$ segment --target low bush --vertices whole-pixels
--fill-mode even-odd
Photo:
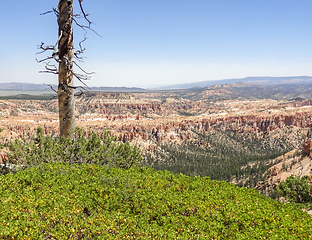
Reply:
[[[4,162],[4,166],[0,170],[4,173],[15,171],[29,167],[36,166],[42,163],[65,162],[72,164],[76,163],[80,164],[84,163],[88,164],[92,163],[102,165],[107,165],[111,167],[130,168],[131,166],[140,165],[142,158],[139,150],[136,146],[132,148],[129,143],[130,142],[123,143],[110,136],[109,132],[104,130],[102,134],[91,132],[90,131],[87,138],[83,133],[83,129],[75,128],[75,136],[74,140],[62,137],[62,138],[49,136],[44,134],[42,128],[39,127],[35,138],[31,139],[17,139],[7,145],[9,150],[7,153],[9,160]]]
[[[284,204],[262,196],[252,189],[241,188],[229,183],[211,180],[207,177],[189,177],[182,174],[173,174],[167,171],[155,171],[151,168],[131,168],[127,169],[113,168],[92,164],[71,164],[61,162],[44,164],[21,171],[0,176],[0,239],[312,239],[312,224],[311,216],[290,204]]]
[[[277,188],[279,195],[286,198],[286,199],[292,203],[296,203],[300,208],[301,205],[305,205],[308,207],[312,207],[312,186],[309,182],[309,176],[303,176],[302,178],[293,176],[289,176],[285,181],[280,182]]]

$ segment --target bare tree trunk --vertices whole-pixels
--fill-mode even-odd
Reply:
[[[73,10],[73,0],[60,0],[58,5],[58,9],[59,13],[58,20],[59,32],[58,30],[59,40],[58,48],[59,62],[59,71],[58,75],[59,77],[58,94],[59,112],[60,132],[60,136],[64,136],[73,139],[74,135],[75,123],[75,104],[74,100],[73,77],[73,30],[72,26]]]

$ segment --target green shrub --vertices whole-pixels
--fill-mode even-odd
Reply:
[[[281,196],[287,198],[290,202],[295,203],[311,203],[312,205],[312,194],[311,196],[312,190],[312,185],[308,184],[309,178],[309,176],[303,176],[302,178],[293,176],[289,176],[285,181],[280,182],[277,188],[278,191]]]
[[[93,132],[89,132],[89,136],[87,139],[83,134],[83,130],[76,127],[74,140],[62,137],[63,138],[52,138],[54,137],[44,135],[42,128],[39,127],[35,138],[31,139],[18,139],[8,144],[9,151],[7,154],[10,160],[4,164],[6,165],[2,170],[3,173],[13,170],[23,169],[27,167],[38,165],[42,163],[65,162],[72,164],[76,163],[80,164],[84,163],[88,164],[92,163],[102,165],[107,165],[112,167],[129,168],[132,166],[139,165],[142,158],[139,150],[136,146],[132,148],[128,142],[122,143],[111,137],[107,131],[103,131],[102,136]]]
[[[0,176],[0,239],[236,239],[312,239],[312,221],[311,216],[290,204],[280,203],[262,196],[253,189],[240,188],[228,183],[212,180],[207,177],[189,177],[182,174],[173,174],[167,171],[155,171],[151,168],[133,168],[127,169],[113,168],[92,164],[71,164],[62,162],[45,164],[14,173]]]

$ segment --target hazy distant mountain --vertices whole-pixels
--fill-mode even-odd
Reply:
[[[0,83],[0,91],[38,91],[47,92],[51,91],[52,92],[51,88],[47,84],[43,84],[27,83],[11,82],[13,83]],[[146,91],[145,89],[132,87],[133,88],[121,87],[90,87],[92,91],[114,92],[142,92]],[[57,90],[57,85],[55,84],[50,85],[56,90]]]
[[[16,82],[12,82],[10,83],[0,83],[0,91],[46,91],[50,90],[50,87],[45,84],[25,83]],[[56,84],[55,86],[52,87],[56,87]]]
[[[312,77],[308,76],[294,76],[292,77],[250,77],[242,78],[228,79],[218,80],[206,81],[189,83],[181,84],[170,85],[161,87],[158,89],[187,89],[197,87],[204,87],[216,85],[230,84],[242,82],[240,83],[247,83],[263,85],[268,85],[289,84],[311,84],[312,82]]]
[[[245,83],[263,85],[267,86],[270,85],[281,85],[286,84],[299,85],[297,84],[303,85],[312,84],[312,77],[308,76],[295,76],[291,77],[252,77],[229,79],[197,82],[181,84],[170,85],[156,88],[160,90],[177,89],[188,89],[197,87],[201,88],[209,86],[229,84],[240,83]],[[0,83],[0,91],[33,91],[52,92],[51,88],[47,84],[23,83],[15,82],[10,83]],[[144,92],[149,90],[142,88],[130,87],[132,88],[124,87],[90,87],[92,91],[111,92]],[[57,85],[52,83],[52,87],[57,90]]]
[[[110,92],[143,92],[147,91],[146,89],[133,87],[129,88],[127,87],[91,87],[92,92],[93,91]]]

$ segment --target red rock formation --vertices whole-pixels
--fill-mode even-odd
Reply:
[[[309,99],[305,100],[293,103],[293,104],[290,105],[293,107],[299,107],[308,106],[312,106],[312,99]]]
[[[312,157],[312,153],[311,155],[312,151],[311,152],[312,148],[312,141],[310,140],[306,141],[303,145],[303,153],[304,155],[308,155],[308,156]]]
[[[149,144],[149,148],[151,151],[155,151],[157,146],[152,144],[150,146]]]
[[[212,131],[216,128],[223,130],[231,130],[237,132],[246,132],[257,133],[261,131],[265,131],[269,132],[285,126],[292,126],[303,128],[312,126],[312,112],[307,108],[300,108],[302,106],[307,106],[312,105],[312,100],[307,100],[295,103],[291,103],[294,107],[299,106],[299,108],[287,111],[277,111],[280,106],[287,107],[287,104],[280,105],[275,101],[242,101],[233,101],[217,102],[211,105],[201,101],[178,100],[170,96],[163,97],[162,93],[142,93],[134,94],[112,93],[106,93],[100,94],[90,93],[90,96],[78,98],[76,102],[77,110],[87,114],[77,114],[77,126],[86,129],[90,128],[95,131],[102,132],[102,129],[109,128],[114,136],[118,137],[121,141],[131,141],[134,139],[141,139],[145,141],[152,139],[155,141],[171,140],[178,141],[178,139],[186,140],[192,138],[190,132],[194,131],[199,132],[207,132]],[[58,134],[58,120],[57,111],[54,114],[46,109],[57,109],[57,101],[43,101],[31,100],[27,101],[15,100],[10,101],[4,101],[0,105],[0,111],[2,116],[7,114],[14,107],[28,109],[27,111],[20,111],[21,116],[13,118],[7,115],[7,121],[1,120],[0,127],[9,130],[2,136],[4,140],[25,136],[31,137],[35,134],[37,126],[40,125],[46,134]],[[180,116],[177,112],[190,110],[199,111],[205,114],[201,116]],[[239,114],[231,108],[249,109],[251,110]],[[207,89],[207,91],[214,91],[217,89]],[[152,99],[157,96],[160,99]],[[146,117],[149,113],[152,117]],[[265,112],[266,108],[271,110]],[[97,122],[97,118],[102,120]],[[260,113],[258,109],[262,109]],[[140,100],[140,97],[145,98]]]
[[[275,165],[274,168],[273,168],[271,176],[277,176],[280,172],[280,171]]]

